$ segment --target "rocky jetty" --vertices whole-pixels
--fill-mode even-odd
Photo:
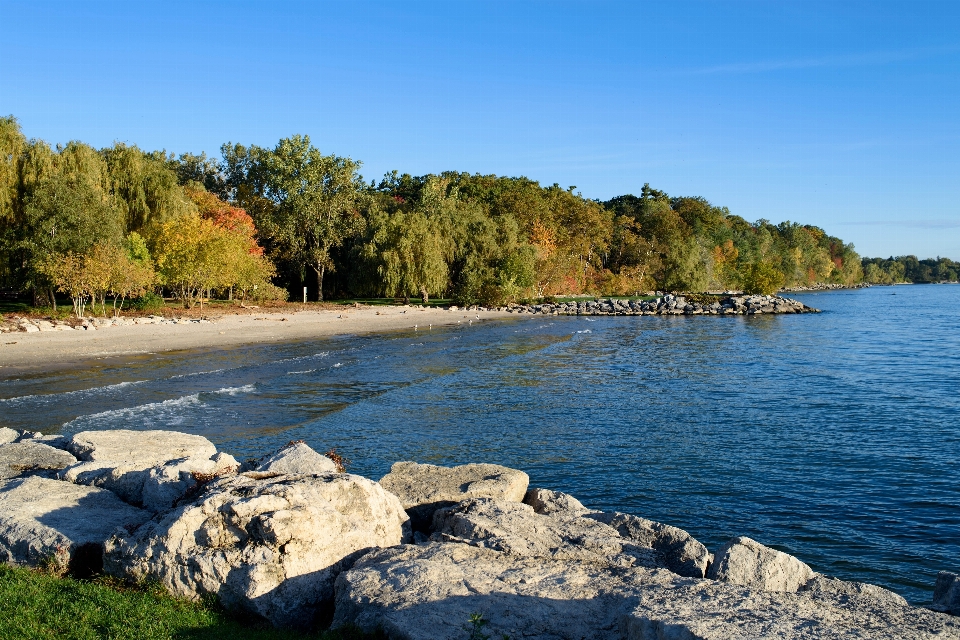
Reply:
[[[508,312],[550,315],[584,315],[588,316],[609,315],[744,315],[814,313],[821,312],[796,300],[775,296],[751,295],[733,295],[709,301],[699,296],[697,301],[681,295],[668,294],[651,300],[624,300],[616,298],[526,305],[510,305],[502,309]]]
[[[640,640],[960,638],[960,577],[943,571],[937,579],[934,601],[928,608],[913,607],[896,594],[875,585],[843,581],[820,575],[799,559],[745,537],[735,537],[712,553],[685,530],[630,514],[592,510],[570,495],[531,486],[524,472],[488,463],[451,468],[400,461],[379,482],[348,473],[301,441],[242,465],[201,437],[166,431],[91,431],[64,438],[0,428],[0,561],[22,566],[63,568],[84,576],[100,571],[130,581],[155,580],[179,598],[215,597],[228,608],[256,615],[279,626],[354,625],[366,631],[382,630],[391,640],[451,640],[465,637]]]

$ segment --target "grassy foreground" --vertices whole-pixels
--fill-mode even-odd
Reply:
[[[376,637],[351,630],[305,634],[273,629],[261,622],[240,619],[225,612],[214,604],[188,602],[172,598],[160,588],[134,588],[103,578],[80,580],[68,577],[63,578],[27,569],[13,568],[0,564],[0,638],[7,640],[42,639],[145,639],[195,639],[304,640],[308,638],[323,640],[371,640]]]

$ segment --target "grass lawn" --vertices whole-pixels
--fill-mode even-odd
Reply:
[[[0,638],[5,640],[44,639],[128,639],[133,640],[172,639],[305,640],[309,638],[323,640],[372,640],[379,636],[367,635],[351,630],[332,632],[299,633],[273,629],[261,622],[241,619],[226,613],[214,604],[189,602],[174,599],[159,588],[138,588],[126,587],[104,578],[85,580],[59,577],[31,570],[0,565]]]

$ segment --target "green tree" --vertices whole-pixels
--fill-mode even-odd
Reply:
[[[344,157],[322,155],[311,143],[307,135],[281,139],[274,149],[259,159],[263,164],[265,194],[273,203],[260,229],[271,241],[279,255],[297,267],[303,275],[308,267],[315,272],[318,298],[322,300],[324,274],[337,268],[331,251],[341,246],[347,238],[356,234],[362,229],[363,221],[359,200],[366,189],[358,172],[359,163]]]

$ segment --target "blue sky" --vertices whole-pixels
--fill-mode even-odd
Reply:
[[[322,151],[361,159],[368,180],[393,169],[418,174],[448,170],[527,176],[546,184],[575,185],[584,196],[601,199],[639,191],[645,182],[674,195],[701,195],[745,218],[811,222],[855,245],[862,255],[960,256],[960,2],[804,1],[473,2],[466,0],[438,2],[57,2],[0,0],[0,113],[17,115],[26,134],[52,143],[78,139],[100,147],[119,139],[147,149],[217,153],[226,141],[272,146],[280,137],[305,132]]]

